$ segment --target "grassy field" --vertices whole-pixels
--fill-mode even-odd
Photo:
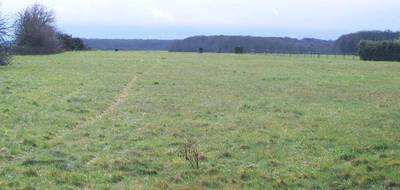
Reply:
[[[254,55],[124,52],[77,52],[46,56],[16,56],[12,65],[0,68],[0,189],[400,189],[400,63],[368,62],[333,57],[315,58],[297,56],[287,57]],[[177,153],[188,143],[198,147],[200,161],[199,168],[193,167]]]

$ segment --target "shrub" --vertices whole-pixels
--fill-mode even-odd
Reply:
[[[178,156],[186,160],[192,168],[200,169],[199,168],[200,155],[199,153],[197,143],[192,140],[191,140],[186,143],[182,145],[178,151]]]
[[[1,45],[0,48],[0,66],[8,65],[10,63],[11,57],[10,49],[6,46],[5,45]]]
[[[75,38],[70,35],[66,34],[59,33],[58,36],[58,38],[61,42],[63,46],[63,49],[67,51],[77,51],[86,50],[88,49],[84,43],[82,39],[78,38]]]
[[[244,48],[239,46],[237,47],[235,47],[234,52],[237,54],[243,54],[244,52]]]

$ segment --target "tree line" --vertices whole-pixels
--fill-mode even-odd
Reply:
[[[11,53],[25,55],[48,54],[59,53],[65,51],[86,50],[87,48],[84,43],[80,38],[75,38],[70,35],[60,32],[55,25],[55,14],[50,10],[40,4],[33,4],[17,14],[17,18],[12,26],[7,26],[7,21],[3,18],[0,19],[0,38],[1,42],[0,51],[1,49],[0,58],[0,64],[4,65],[8,64]],[[10,34],[9,30],[13,30],[12,34]]]
[[[117,49],[121,50],[140,51],[168,51],[170,46],[175,41],[173,40],[156,40],[150,39],[146,40],[138,39],[83,39],[84,43],[89,47],[94,49],[103,50],[113,50]]]
[[[399,39],[399,32],[385,31],[363,31],[344,35],[334,41],[328,40],[323,40],[307,38],[303,39],[264,37],[240,36],[197,36],[191,37],[181,40],[146,40],[124,39],[83,39],[85,44],[90,48],[102,50],[112,50],[116,49],[137,51],[138,50],[168,51],[175,52],[206,52],[234,53],[235,49],[240,47],[244,53],[248,52],[261,53],[308,53],[331,54],[358,55],[361,41],[366,40],[377,41]]]
[[[372,61],[400,61],[400,40],[397,40],[393,41],[361,41],[359,51],[360,58],[363,60]]]
[[[335,47],[334,47],[336,52],[347,54],[356,54],[359,52],[360,44],[361,42],[366,40],[373,41],[395,40],[400,38],[400,32],[386,31],[363,31],[359,32],[343,35],[335,41]]]
[[[330,54],[334,53],[333,50],[334,41],[314,39],[310,38],[301,39],[273,37],[263,37],[241,36],[196,36],[184,39],[185,40],[177,40],[172,43],[168,51],[177,52],[196,52],[200,48],[205,52],[234,53],[235,49],[240,47],[245,52],[259,53],[272,52],[279,52],[302,53],[315,53],[317,52],[325,54]]]
[[[346,53],[355,53],[359,54],[361,60],[376,61],[400,61],[400,32],[386,31],[364,31],[341,36],[335,43],[335,47],[338,51]]]

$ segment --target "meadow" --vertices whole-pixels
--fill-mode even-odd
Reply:
[[[288,56],[178,53],[156,52],[120,52],[94,51],[90,52],[74,52],[45,56],[15,56],[11,65],[0,68],[0,189],[400,189],[400,63],[380,62],[365,62],[349,58]],[[199,167],[193,166],[178,153],[188,144],[196,147],[198,151]]]

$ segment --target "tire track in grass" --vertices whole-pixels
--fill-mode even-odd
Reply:
[[[129,96],[130,91],[134,86],[139,78],[141,78],[137,75],[129,81],[116,97],[115,97],[113,102],[104,110],[88,120],[82,122],[78,124],[77,124],[75,128],[78,128],[93,124],[94,123],[98,121],[100,121],[109,116],[114,114],[119,106],[124,103]],[[143,74],[148,72],[154,69],[160,62],[161,61],[157,60],[157,63],[153,65],[145,72]]]
[[[49,149],[56,150],[60,148],[60,145],[66,146],[61,149],[62,151],[69,150],[69,146],[73,146],[79,141],[65,141],[65,137],[73,135],[75,129],[82,128],[95,123],[95,122],[100,121],[110,116],[116,112],[118,107],[126,101],[130,94],[131,89],[133,88],[138,80],[142,75],[137,74],[133,77],[129,81],[118,94],[110,104],[110,105],[103,110],[104,111],[99,112],[94,116],[85,121],[78,122],[73,128],[66,128],[59,132],[55,137],[48,141],[48,143],[54,145],[54,147]],[[160,62],[159,60],[156,60],[156,63],[152,64],[149,68],[144,71],[143,74],[147,73],[154,69]],[[47,154],[48,149],[46,149],[46,153],[38,149],[35,155]],[[33,162],[39,162],[37,163],[45,162],[49,162],[46,160],[33,160]],[[69,160],[62,160],[62,162],[69,163]]]
[[[106,117],[113,114],[119,106],[121,104],[126,100],[129,94],[130,89],[133,87],[139,77],[137,76],[133,78],[128,82],[128,83],[122,90],[119,94],[119,95],[115,97],[113,102],[107,108],[101,112],[98,113],[93,117],[88,120],[77,125],[76,127],[81,127],[95,123],[97,121],[101,120]]]
[[[125,102],[128,97],[129,97],[131,89],[132,89],[140,77],[148,73],[156,67],[162,61],[158,60],[154,60],[156,62],[149,66],[149,68],[144,70],[142,75],[137,74],[132,78],[129,81],[123,88],[115,97],[111,103],[104,110],[99,112],[95,115],[91,117],[90,117],[86,120],[77,122],[72,128],[66,128],[59,132],[57,136],[53,139],[53,144],[66,144],[64,138],[71,135],[72,131],[76,131],[76,129],[81,129],[85,127],[93,124],[106,118],[110,116],[116,112],[118,107]]]

